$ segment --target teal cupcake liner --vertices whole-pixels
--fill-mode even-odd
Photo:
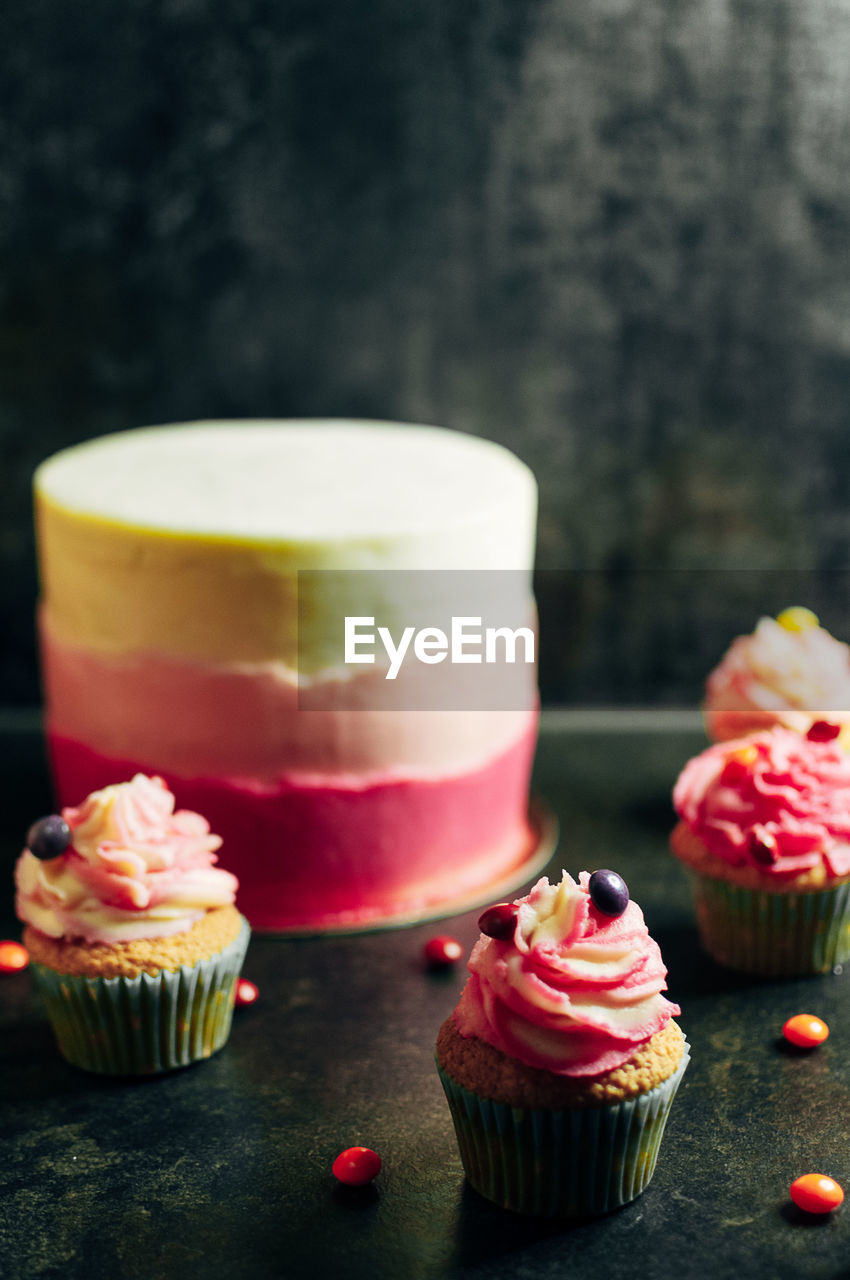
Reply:
[[[225,1044],[231,1029],[236,985],[250,937],[250,928],[244,919],[238,937],[220,952],[193,965],[152,975],[143,973],[134,978],[95,978],[65,975],[37,963],[32,966],[36,984],[42,998],[62,1056],[71,1063],[88,1071],[118,1075],[149,1075],[181,1067],[210,1056]]]
[[[850,958],[850,881],[830,888],[805,892],[791,892],[747,889],[720,879],[704,876],[692,870],[690,875],[699,934],[705,950],[722,965],[742,971],[765,976],[794,977],[828,972]]]
[[[485,1099],[457,1084],[438,1064],[438,1071],[450,1108],[466,1178],[477,1192],[504,1208],[525,1214],[578,1219],[603,1214],[625,1205],[643,1192],[653,1175],[666,1122],[691,1054],[686,1040],[682,1059],[674,1074],[647,1093],[620,1102],[591,1107],[554,1110],[519,1108]]]

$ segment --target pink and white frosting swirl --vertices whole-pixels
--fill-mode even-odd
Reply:
[[[771,876],[796,875],[823,864],[828,876],[850,875],[850,760],[834,741],[815,742],[793,731],[778,727],[745,739],[714,745],[689,761],[674,786],[673,802],[678,815],[711,852],[732,866],[753,866]]]
[[[506,941],[482,936],[473,949],[468,966],[471,973],[453,1017],[459,1033],[466,1037],[477,1037],[529,1066],[572,1077],[588,1077],[618,1068],[681,1010],[661,995],[667,974],[657,943],[650,937],[640,908],[631,900],[621,916],[613,918],[598,911],[589,897],[589,873],[581,872],[578,883],[566,872],[558,885],[541,878],[526,898],[520,899],[513,935]]]
[[[16,864],[16,907],[19,918],[49,937],[109,943],[164,936],[186,930],[209,909],[234,903],[238,882],[232,874],[216,867],[215,851],[222,843],[200,814],[174,808],[175,799],[161,778],[138,774],[131,780],[93,793],[78,807],[64,809],[62,815],[71,828],[72,842],[65,852],[44,862],[25,849]]]
[[[850,719],[850,648],[817,624],[798,630],[790,630],[771,617],[761,618],[752,634],[737,637],[706,682],[705,705],[708,733],[717,742],[778,724],[804,732],[814,719]]]

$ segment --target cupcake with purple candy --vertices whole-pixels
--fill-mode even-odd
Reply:
[[[665,1124],[688,1061],[689,1047],[675,1019],[680,1008],[665,998],[666,972],[659,950],[619,874],[601,869],[576,881],[565,872],[557,885],[542,877],[526,897],[487,909],[478,922],[482,933],[471,954],[468,979],[458,1005],[439,1031],[436,1050],[438,1072],[448,1101],[467,1181],[482,1195],[508,1209],[547,1216],[581,1217],[609,1212],[640,1195],[652,1177]]]
[[[25,926],[23,940],[32,960],[32,970],[63,1057],[90,1071],[114,1074],[148,1074],[188,1065],[222,1048],[231,1030],[235,986],[250,937],[249,926],[235,906],[236,877],[214,865],[220,841],[200,814],[175,808],[175,799],[161,779],[138,774],[132,780],[94,792],[79,805],[34,822],[16,867],[16,909]]]

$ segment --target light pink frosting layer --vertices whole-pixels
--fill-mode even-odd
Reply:
[[[274,783],[281,775],[313,774],[443,776],[450,771],[478,767],[525,736],[538,717],[534,670],[522,673],[523,686],[504,710],[453,709],[447,700],[436,710],[405,709],[404,694],[370,667],[345,681],[329,675],[320,683],[325,709],[300,709],[296,674],[279,664],[204,663],[152,653],[123,655],[103,654],[61,641],[41,617],[43,671],[49,726],[55,732],[94,746],[109,757],[153,761],[157,770],[187,777],[230,777]]]
[[[187,929],[209,909],[234,903],[238,883],[234,875],[216,867],[215,850],[222,844],[201,815],[185,810],[174,811],[174,797],[161,779],[137,774],[130,780],[92,793],[80,806],[61,811],[72,831],[72,843],[63,854],[44,862],[25,848],[16,865],[16,910],[21,919],[48,936],[108,943],[168,935]]]
[[[640,908],[631,900],[622,915],[614,919],[599,912],[589,898],[589,873],[581,872],[578,885],[566,872],[559,884],[553,885],[543,876],[527,897],[520,899],[514,935],[505,941],[482,936],[473,949],[469,963],[470,975],[453,1018],[461,1035],[482,1040],[526,1064],[565,1076],[588,1077],[617,1068],[681,1010],[659,993],[666,989],[666,972],[657,943],[650,937]]]
[[[672,801],[679,816],[712,853],[734,866],[755,866],[767,875],[795,875],[823,863],[830,876],[850,875],[850,760],[834,742],[814,742],[793,731],[779,727],[747,739],[712,746],[688,762],[675,784]],[[776,861],[769,862],[759,853],[766,840],[775,845]]]
[[[773,618],[765,617],[758,622],[753,634],[737,637],[706,682],[705,705],[708,734],[719,742],[770,727],[776,723],[805,732],[814,719],[850,720],[850,648],[819,625],[795,631],[787,629]]]

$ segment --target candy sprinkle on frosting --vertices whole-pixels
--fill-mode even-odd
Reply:
[[[72,835],[70,826],[61,815],[51,814],[40,819],[31,825],[27,834],[27,846],[33,856],[43,861],[52,859],[65,852],[71,842]]]
[[[803,606],[790,606],[779,613],[776,619],[777,623],[784,629],[791,632],[799,632],[819,627],[820,623],[818,616],[811,610]]]
[[[589,882],[589,892],[594,905],[599,911],[608,916],[615,917],[622,915],[629,901],[629,892],[624,880],[616,872],[606,869],[600,869],[591,874]]]
[[[513,935],[515,930],[518,911],[516,904],[510,903],[499,903],[485,910],[479,918],[478,923],[479,930],[488,937],[501,940],[509,940]]]
[[[826,742],[831,741],[839,736],[841,731],[841,726],[836,723],[823,720],[817,720],[812,723],[808,730],[806,735],[809,740],[813,741]]]

